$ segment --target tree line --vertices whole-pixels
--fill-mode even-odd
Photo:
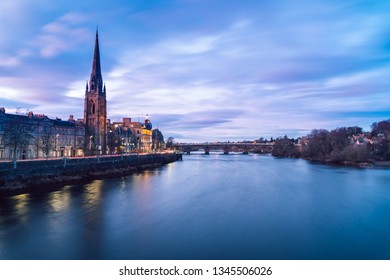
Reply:
[[[275,139],[272,154],[279,157],[300,157],[313,160],[327,162],[348,162],[355,163],[368,162],[373,160],[382,161],[390,161],[390,120],[373,123],[369,132],[364,132],[362,128],[356,126],[352,127],[342,127],[329,131],[325,129],[314,129],[306,136],[299,139],[290,139],[286,136]]]

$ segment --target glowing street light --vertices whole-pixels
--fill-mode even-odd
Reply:
[[[93,137],[91,134],[90,138],[89,147],[90,153],[93,153],[91,152],[92,148],[92,141]]]
[[[58,157],[57,144],[59,135],[57,132],[56,136],[55,145],[55,153],[56,157]]]

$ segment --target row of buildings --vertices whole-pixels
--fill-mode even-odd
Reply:
[[[31,112],[24,114],[9,114],[4,108],[0,108],[0,159],[22,159],[46,157],[73,157],[135,152],[149,152],[163,148],[164,138],[158,129],[153,130],[151,121],[147,115],[143,123],[134,122],[129,118],[123,118],[123,122],[112,122],[107,117],[107,111],[106,88],[102,78],[98,32],[96,32],[92,69],[89,81],[86,86],[84,104],[84,118],[75,120],[72,114],[68,120],[52,119],[42,114],[35,114]]]

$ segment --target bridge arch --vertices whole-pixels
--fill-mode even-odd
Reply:
[[[228,154],[232,151],[240,151],[244,154],[248,154],[249,152],[262,153],[268,153],[272,152],[273,147],[273,143],[262,143],[240,142],[217,142],[213,143],[176,143],[175,148],[185,153],[189,154],[193,151],[203,149],[205,154],[210,154],[210,150],[223,150],[223,154]]]

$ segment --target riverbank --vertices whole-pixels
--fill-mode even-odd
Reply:
[[[358,168],[376,168],[374,167],[381,168],[390,168],[390,161],[380,161],[371,159],[371,160],[364,161],[360,162],[352,161],[333,161],[329,159],[323,160],[316,158],[305,157],[299,156],[300,157],[294,156],[295,157],[283,156],[277,156],[270,154],[273,156],[279,158],[297,158],[306,160],[310,162],[321,164],[331,165],[338,166],[357,167]]]
[[[67,158],[43,160],[17,161],[16,168],[12,162],[0,162],[0,195],[6,196],[10,195],[36,191],[53,187],[59,187],[68,184],[72,184],[109,177],[122,176],[141,171],[145,169],[153,168],[182,159],[181,154],[169,153],[161,153],[157,154],[139,154],[133,155],[103,156],[79,158]]]
[[[386,167],[390,168],[390,161],[376,161],[372,164],[374,164],[374,166],[382,167]]]
[[[339,166],[344,166],[362,168],[373,168],[377,167],[386,168],[390,168],[390,161],[379,161],[371,160],[362,162],[346,161],[340,161],[322,160],[307,158],[300,158],[313,162],[324,164]]]

